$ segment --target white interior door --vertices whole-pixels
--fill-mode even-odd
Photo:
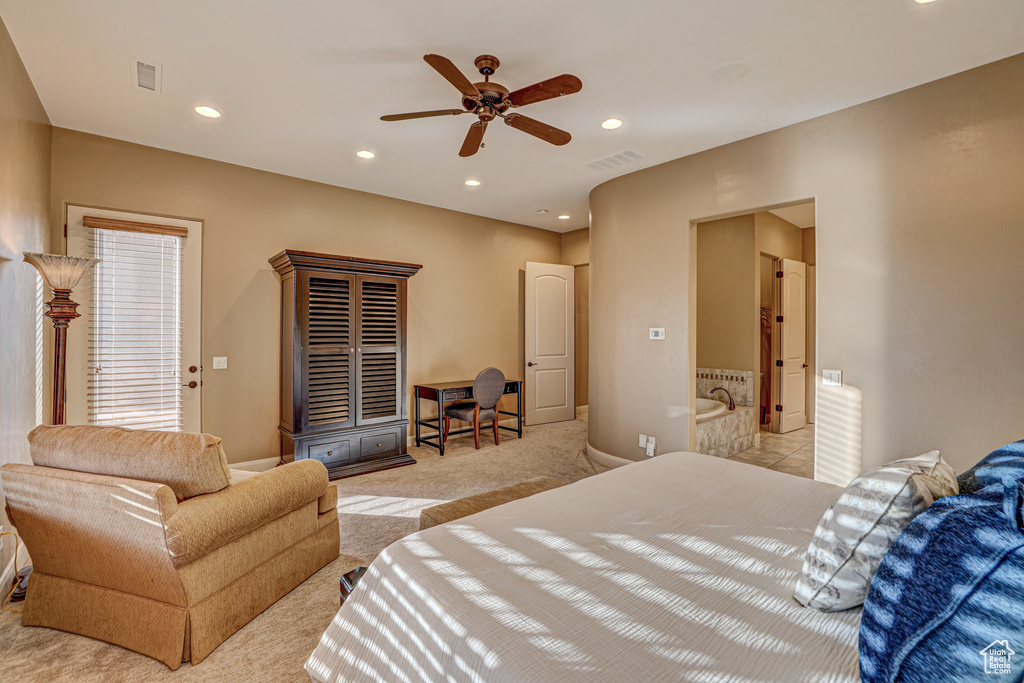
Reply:
[[[807,367],[806,350],[806,266],[803,262],[781,258],[780,309],[782,321],[777,328],[780,334],[780,355],[782,362],[778,397],[782,408],[779,414],[779,432],[786,432],[801,428],[807,425],[806,402],[806,371]]]
[[[526,266],[525,301],[525,363],[526,423],[531,425],[575,419],[574,378],[575,347],[574,294],[574,266],[528,262]]]
[[[102,259],[83,279],[72,295],[82,317],[72,322],[68,333],[66,413],[68,424],[90,424],[191,432],[201,432],[201,222],[67,205],[67,254]],[[104,228],[88,227],[85,223],[104,223]]]

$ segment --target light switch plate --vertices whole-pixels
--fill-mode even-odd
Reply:
[[[825,386],[843,386],[842,371],[840,370],[830,370],[822,369],[822,384]]]
[[[228,357],[213,357],[213,369],[228,369]]]
[[[665,328],[649,328],[649,340],[665,340]]]
[[[641,434],[639,436],[639,441],[638,445],[641,449],[642,448],[646,447],[647,443],[647,438],[649,438],[645,435]]]
[[[646,455],[649,457],[653,457],[655,454],[655,445],[653,442],[649,441],[646,447]]]
[[[647,440],[647,444],[650,446],[654,446],[656,443],[656,438],[653,436],[648,436]]]

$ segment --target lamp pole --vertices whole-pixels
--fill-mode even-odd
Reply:
[[[65,424],[65,377],[67,329],[70,321],[81,316],[77,311],[78,304],[70,299],[70,294],[86,271],[100,261],[96,259],[30,252],[24,252],[23,259],[38,270],[46,285],[53,291],[53,298],[45,304],[47,309],[44,315],[51,320],[55,329],[54,360],[54,376],[52,400],[52,423],[56,425]]]
[[[81,316],[77,311],[78,304],[70,298],[71,289],[54,289],[52,299],[45,304],[47,308],[45,316],[52,320],[55,331],[54,356],[54,373],[52,403],[52,422],[55,426],[64,424],[65,418],[65,399],[66,349],[67,329],[70,321]]]

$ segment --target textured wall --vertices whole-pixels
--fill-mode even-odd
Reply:
[[[1019,304],[1024,285],[1024,177],[1019,170],[1024,153],[1024,61],[1021,55],[813,120],[616,178],[591,192],[591,355],[589,443],[596,449],[620,457],[637,458],[636,433],[656,434],[661,452],[688,448],[694,387],[685,381],[694,365],[692,221],[737,214],[813,198],[817,208],[818,368],[843,369],[845,387],[819,387],[817,415],[818,477],[842,483],[865,468],[937,447],[960,470],[999,445],[1024,436],[1024,365],[1021,361],[1024,321]],[[645,331],[656,323],[667,328],[667,342],[647,342]]]
[[[6,29],[0,20],[0,464],[11,462],[29,463],[26,435],[38,422],[37,412],[45,371],[37,355],[42,311],[38,275],[34,268],[22,261],[22,251],[47,251],[49,230],[48,205],[50,176],[51,132],[49,121]],[[9,560],[9,542],[0,551],[0,572]],[[0,494],[0,523],[6,524],[2,499]]]
[[[56,128],[53,135],[52,225],[55,245],[61,245],[63,206],[68,203],[203,219],[203,430],[222,437],[230,461],[236,462],[277,456],[280,283],[266,259],[287,248],[423,264],[423,269],[409,281],[408,384],[471,378],[489,364],[501,368],[509,377],[522,378],[522,337],[520,275],[526,261],[561,262],[561,238],[559,234],[100,137]],[[212,370],[212,356],[229,356],[229,370]]]

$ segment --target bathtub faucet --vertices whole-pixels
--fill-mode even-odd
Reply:
[[[721,391],[725,392],[729,399],[728,408],[729,411],[734,411],[736,406],[733,398],[728,390],[722,387],[717,387],[719,388],[712,389],[709,395],[713,394],[716,391]]]

